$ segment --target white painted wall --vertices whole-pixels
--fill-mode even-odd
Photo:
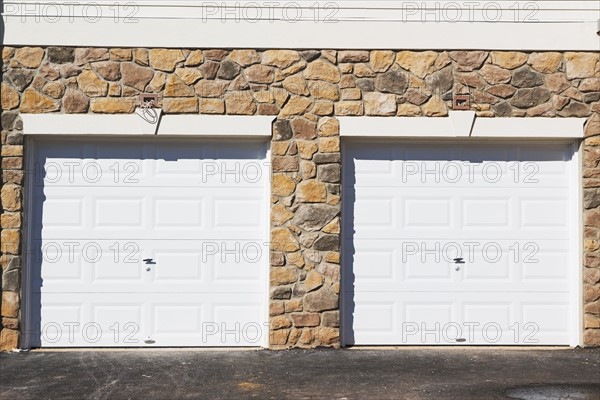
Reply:
[[[271,48],[318,48],[469,49],[576,50],[597,51],[600,47],[599,27],[600,2],[593,0],[563,1],[368,1],[364,0],[324,1],[274,1],[264,0],[252,1],[144,0],[130,1],[122,0],[64,1],[5,0],[3,14],[5,28],[4,45],[59,45],[82,46]]]

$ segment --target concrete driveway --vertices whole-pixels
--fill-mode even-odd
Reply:
[[[0,399],[170,399],[447,399],[591,399],[600,400],[600,349],[555,349],[421,348],[400,349],[320,350],[266,351],[152,350],[104,351],[40,351],[0,354]]]

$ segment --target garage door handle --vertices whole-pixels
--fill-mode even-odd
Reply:
[[[454,258],[454,262],[457,264],[465,264],[465,261],[463,261],[463,258]]]
[[[148,259],[144,259],[142,260],[146,263],[144,264],[149,264],[153,265],[157,263],[155,262],[154,262],[152,258],[146,258]]]

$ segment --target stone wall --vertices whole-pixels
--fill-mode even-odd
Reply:
[[[18,347],[21,311],[23,191],[23,128],[19,113],[132,113],[142,92],[158,93],[164,113],[186,113],[278,116],[273,128],[272,153],[273,170],[271,207],[272,247],[270,281],[271,346],[275,348],[296,347],[339,346],[340,234],[340,143],[337,116],[446,116],[453,94],[471,94],[472,108],[481,117],[588,117],[583,155],[584,215],[584,262],[585,344],[600,346],[600,55],[593,53],[450,51],[344,51],[242,50],[196,49],[16,48],[4,47],[2,54],[2,143],[1,240],[2,291],[0,348]]]

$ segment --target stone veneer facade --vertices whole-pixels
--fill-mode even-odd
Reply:
[[[19,347],[23,258],[23,185],[25,179],[22,113],[132,113],[142,92],[158,93],[164,113],[175,113],[246,115],[273,115],[272,160],[270,308],[271,348],[339,346],[340,252],[341,171],[339,126],[335,116],[447,116],[453,93],[471,95],[472,107],[479,117],[588,117],[583,145],[584,233],[583,291],[585,312],[584,341],[587,346],[600,346],[600,62],[598,53],[570,52],[404,51],[265,50],[72,48],[4,47],[2,53],[2,131],[1,250],[2,288],[0,349]]]

